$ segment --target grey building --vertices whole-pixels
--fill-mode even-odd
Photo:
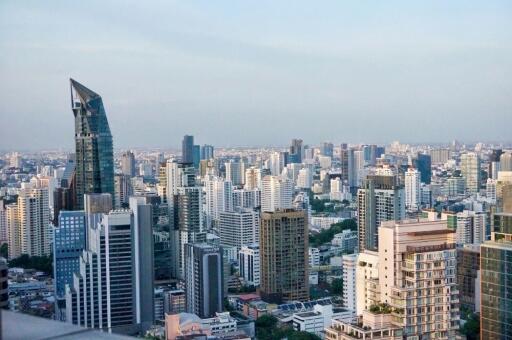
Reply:
[[[71,88],[71,101],[75,122],[76,171],[75,174],[75,184],[76,190],[75,209],[79,210],[83,209],[84,194],[89,193],[110,193],[114,198],[114,170],[113,147],[112,137],[101,97],[97,94],[74,80],[70,78]]]
[[[186,135],[183,137],[182,146],[182,163],[184,163],[193,164],[194,158],[194,137],[190,135]]]
[[[223,253],[221,247],[216,246],[205,243],[185,244],[185,264],[186,308],[187,312],[196,314],[201,318],[209,318],[215,316],[215,312],[222,312],[223,308]]]

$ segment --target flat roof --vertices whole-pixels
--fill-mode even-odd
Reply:
[[[135,339],[132,337],[102,332],[96,329],[82,327],[68,323],[33,316],[26,314],[2,310],[1,315],[2,329],[1,338],[5,340],[32,339],[51,339],[55,338],[68,340],[77,339],[105,339],[122,340]]]

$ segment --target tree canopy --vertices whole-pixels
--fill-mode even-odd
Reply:
[[[333,224],[331,226],[329,229],[321,230],[318,234],[310,235],[309,240],[310,246],[316,247],[325,243],[331,242],[334,237],[334,235],[340,233],[344,230],[348,230],[357,231],[357,222],[353,219],[346,219],[341,222]]]

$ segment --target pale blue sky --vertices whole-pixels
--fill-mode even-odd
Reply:
[[[73,148],[73,117],[70,109],[68,77],[72,77],[102,95],[113,134],[115,147],[178,147],[183,134],[194,134],[198,143],[209,143],[220,146],[287,144],[292,137],[300,137],[311,145],[326,140],[337,142],[388,142],[396,139],[406,142],[446,142],[455,139],[470,141],[487,140],[511,141],[512,111],[512,1],[235,1],[4,1],[0,1],[0,148]]]

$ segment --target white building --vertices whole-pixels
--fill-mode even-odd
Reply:
[[[207,228],[210,228],[217,225],[219,221],[221,212],[233,211],[233,190],[231,182],[219,177],[211,175],[207,175],[204,182],[205,194],[205,213]]]
[[[253,167],[251,167],[245,170],[245,180],[244,189],[248,190],[261,189],[262,184],[262,180],[261,169]]]
[[[218,228],[222,246],[232,246],[240,250],[242,246],[259,242],[259,226],[260,220],[259,213],[251,209],[242,209],[238,208],[234,211],[225,211],[220,213],[219,225]]]
[[[244,184],[245,176],[245,165],[243,162],[235,161],[231,160],[230,162],[226,162],[225,164],[226,180],[231,182],[234,186],[239,186]]]
[[[310,268],[319,266],[320,264],[320,252],[318,248],[314,248],[310,247],[309,250],[309,266]]]
[[[253,209],[261,206],[261,190],[257,188],[251,190],[243,189],[233,189],[233,208],[249,208]]]
[[[297,187],[300,189],[310,189],[312,185],[313,178],[312,173],[309,167],[305,167],[300,170],[297,179]]]
[[[273,152],[270,156],[269,162],[269,166],[271,175],[276,176],[280,176],[285,164],[284,154],[280,152]]]
[[[421,180],[420,173],[417,169],[409,168],[405,174],[405,202],[406,210],[410,212],[416,212],[419,210],[421,201]]]
[[[370,306],[378,302],[380,297],[378,281],[379,275],[379,256],[377,252],[366,250],[358,255],[358,261],[356,271],[356,282],[358,282],[356,289],[356,314],[361,315],[364,310],[368,310]]]
[[[344,307],[352,311],[356,311],[356,271],[358,256],[357,254],[351,254],[349,255],[343,255],[343,303]]]
[[[288,209],[292,208],[293,187],[293,183],[289,179],[276,176],[265,176],[263,180],[263,187],[261,201],[261,212],[272,212],[281,209]]]
[[[325,334],[324,329],[329,327],[332,319],[344,320],[348,321],[354,319],[354,312],[343,308],[336,308],[331,304],[324,305],[320,304],[315,304],[312,311],[304,311],[293,314],[293,320],[292,318],[293,328],[297,331],[301,331],[315,334],[323,339]]]
[[[485,231],[486,225],[486,214],[467,210],[462,211],[464,212],[457,213],[457,217],[456,240],[457,244],[461,245],[472,244],[480,244],[484,242],[486,233]]]
[[[332,241],[331,240],[332,245],[338,247],[340,252],[353,252],[357,250],[358,242],[358,236],[357,231],[353,231],[346,229],[341,233],[335,234]]]
[[[244,245],[239,252],[239,267],[240,275],[247,283],[256,287],[260,285],[260,258],[259,247],[258,243],[248,245]]]

